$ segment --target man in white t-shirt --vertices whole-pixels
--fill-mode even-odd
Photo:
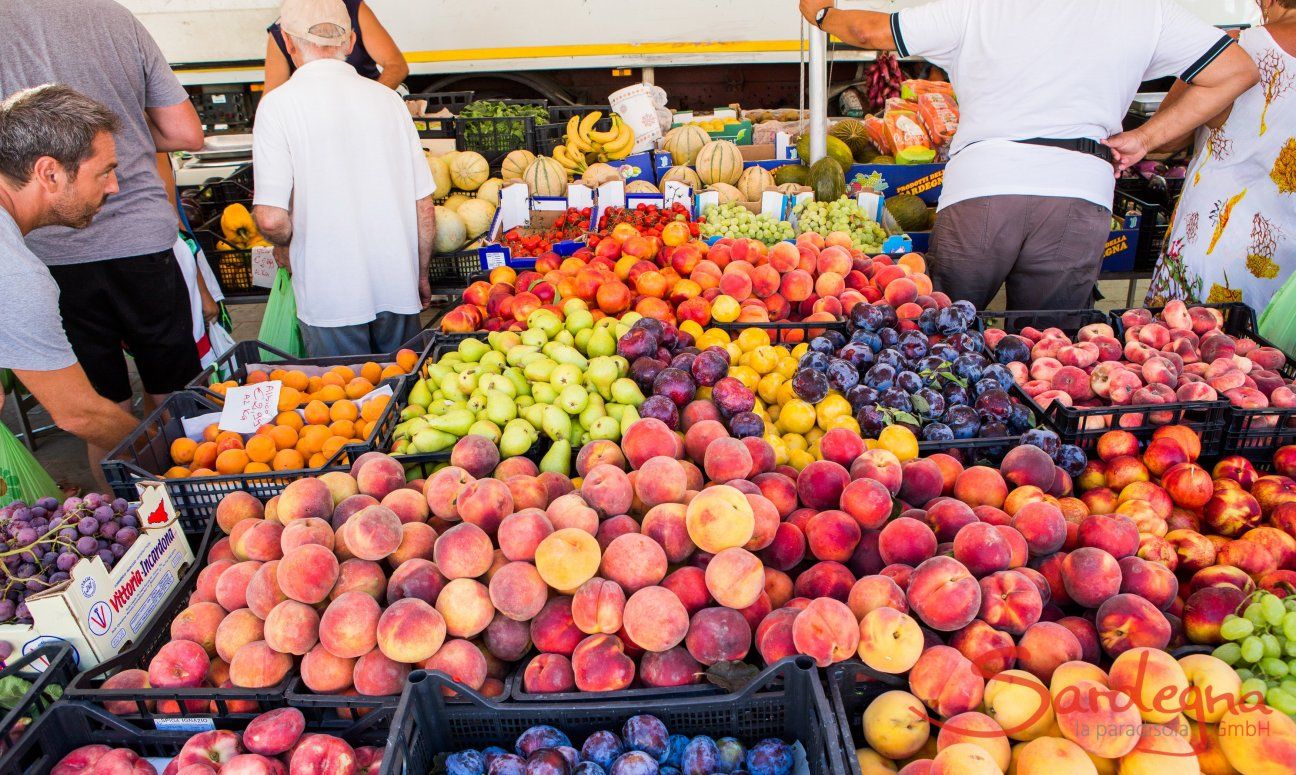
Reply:
[[[1061,309],[1089,307],[1110,228],[1115,170],[1123,170],[1172,137],[1178,137],[1216,115],[1259,79],[1254,64],[1224,33],[1199,20],[1173,0],[939,0],[891,14],[836,9],[833,0],[799,0],[804,18],[849,44],[868,49],[896,50],[901,56],[919,56],[947,71],[960,104],[961,119],[952,143],[930,249],[933,280],[940,290],[984,309],[1006,280],[1009,309]],[[1141,81],[1175,75],[1190,84],[1191,98],[1166,109],[1137,129],[1122,133],[1122,121]]]
[[[435,238],[434,183],[406,107],[396,92],[360,76],[344,59],[356,40],[342,0],[285,0],[279,17],[289,50],[298,68],[287,83],[261,99],[254,126],[254,215],[260,232],[275,245],[280,264],[291,268],[299,323],[308,352],[313,356],[392,352],[419,330],[418,314],[431,300],[426,268]]]

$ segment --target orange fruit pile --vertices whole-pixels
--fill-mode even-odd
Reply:
[[[211,385],[207,388],[221,397],[231,388],[269,381],[282,382],[279,404],[280,411],[292,411],[312,401],[328,403],[349,399],[354,400],[368,394],[383,380],[408,374],[413,370],[419,354],[410,349],[402,349],[395,355],[395,363],[384,367],[373,361],[366,362],[357,368],[339,365],[318,376],[310,376],[298,369],[273,369],[268,372],[261,370],[250,371],[244,384],[232,379]]]
[[[175,478],[264,473],[276,471],[322,468],[345,445],[367,439],[391,398],[386,396],[377,397],[360,406],[347,397],[328,404],[318,398],[310,400],[299,415],[296,404],[286,409],[281,394],[280,412],[272,423],[263,426],[247,439],[235,432],[220,430],[215,423],[206,427],[201,443],[188,438],[177,439],[169,446],[173,466],[162,475],[166,478]]]

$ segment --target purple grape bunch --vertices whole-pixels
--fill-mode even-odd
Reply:
[[[68,581],[71,570],[79,560],[96,556],[111,570],[138,538],[140,523],[136,507],[123,499],[92,492],[84,497],[70,497],[61,503],[55,498],[44,498],[30,505],[17,500],[0,508],[0,622],[31,624],[32,618],[26,603],[28,597]]]

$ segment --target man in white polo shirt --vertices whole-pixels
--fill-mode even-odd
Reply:
[[[1110,228],[1115,169],[1123,170],[1166,141],[1185,134],[1221,112],[1259,79],[1254,64],[1224,33],[1199,20],[1173,0],[939,0],[891,14],[836,9],[834,0],[799,0],[804,18],[849,44],[919,56],[947,71],[959,100],[962,118],[952,143],[930,249],[933,281],[945,293],[984,308],[1007,280],[1008,309],[1069,309],[1089,307]],[[1176,75],[1190,84],[1190,99],[1165,110],[1136,130],[1122,134],[1122,121],[1141,81]]]
[[[287,83],[261,99],[254,126],[254,216],[261,233],[275,245],[281,265],[290,266],[301,331],[310,356],[392,352],[419,330],[418,314],[430,301],[427,267],[435,237],[434,183],[405,104],[395,92],[361,76],[344,60],[356,40],[343,0],[285,0],[279,17],[289,52],[298,68]]]

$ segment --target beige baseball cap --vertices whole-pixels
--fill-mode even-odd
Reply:
[[[279,22],[282,31],[297,38],[322,46],[341,46],[347,43],[351,30],[351,22],[349,14],[342,0],[285,0],[281,8]],[[339,37],[330,37],[310,33],[311,28],[322,24],[331,24],[341,28],[343,32]]]

